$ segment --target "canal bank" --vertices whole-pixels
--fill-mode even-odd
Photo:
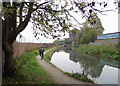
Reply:
[[[79,53],[72,49],[62,48],[58,50],[57,50],[53,55],[50,61],[51,63],[60,69],[65,72],[72,73],[77,73],[85,75],[96,83],[99,84],[118,84],[118,73],[119,67],[116,60],[108,58],[102,57],[97,57],[84,54]]]
[[[88,55],[95,55],[97,58],[99,56],[106,57],[111,59],[112,58],[116,60],[120,60],[120,52],[119,54],[120,48],[120,44],[116,45],[94,45],[86,44],[82,44],[80,45],[76,48],[75,46],[74,48],[78,53],[82,53]]]
[[[81,81],[76,79],[72,77],[70,77],[62,72],[61,70],[49,64],[49,62],[44,61],[46,60],[42,60],[41,61],[40,56],[37,56],[36,58],[38,62],[42,67],[44,70],[48,72],[52,79],[56,81],[57,84],[92,84],[90,83]],[[54,47],[53,49],[46,51],[45,54],[49,51],[54,50]]]

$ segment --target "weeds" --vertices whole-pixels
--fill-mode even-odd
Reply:
[[[83,44],[85,45],[81,45],[77,48],[75,49],[79,52],[82,52],[86,54],[100,55],[112,58],[116,59],[120,58],[119,57],[118,47],[116,46],[102,45],[87,45]]]
[[[85,82],[88,82],[95,83],[86,76],[78,73],[73,73],[63,72],[69,76],[73,77],[77,79]]]
[[[23,53],[21,57],[19,57],[16,61],[15,60],[13,64],[16,70],[15,69],[16,73],[15,76],[4,78],[3,79],[3,84],[51,84],[55,83],[50,77],[48,73],[42,69],[42,68],[38,63],[36,60],[36,56],[39,55],[39,52],[40,51],[36,50],[32,52],[27,52]]]

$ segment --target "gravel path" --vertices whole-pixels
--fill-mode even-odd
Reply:
[[[49,64],[45,61],[40,59],[40,56],[36,56],[36,58],[38,62],[42,67],[44,70],[48,72],[53,80],[56,81],[57,84],[91,84],[89,83],[83,82],[74,78],[68,76],[62,72],[58,69]],[[53,49],[54,48],[51,49],[46,51],[44,54],[49,51]]]

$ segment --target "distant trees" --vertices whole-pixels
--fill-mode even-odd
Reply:
[[[87,19],[86,21],[81,29],[82,35],[81,40],[80,38],[80,43],[83,44],[87,44],[91,42],[94,42],[96,36],[103,33],[104,29],[101,22],[99,18],[94,19],[96,20],[96,23],[94,24],[89,23],[89,22]]]
[[[97,18],[99,17],[95,18],[95,24],[91,24],[87,19],[83,25],[83,27],[81,29],[82,33],[85,34],[89,32],[90,30],[95,29],[97,30],[99,34],[102,34],[104,30],[104,29],[101,22],[99,18]]]

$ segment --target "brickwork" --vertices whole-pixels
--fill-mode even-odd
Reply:
[[[46,48],[44,47],[54,46],[54,44],[44,44],[38,43],[40,44],[34,43],[20,43],[15,41],[13,44],[13,56],[14,58],[19,57],[24,53],[22,52],[29,51],[36,49],[39,49],[41,47]]]

